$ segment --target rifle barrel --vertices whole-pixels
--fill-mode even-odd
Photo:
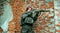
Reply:
[[[48,10],[38,10],[41,12],[51,12]]]

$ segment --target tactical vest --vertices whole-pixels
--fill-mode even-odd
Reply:
[[[35,10],[27,12],[22,15],[24,25],[25,24],[33,24],[35,20],[36,22],[37,18],[37,12],[36,14]]]

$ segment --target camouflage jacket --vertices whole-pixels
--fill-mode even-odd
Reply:
[[[34,9],[35,10],[32,10],[28,12],[23,13],[21,19],[21,25],[26,25],[24,24],[33,25],[34,21],[36,21],[39,13],[39,11],[38,11]]]

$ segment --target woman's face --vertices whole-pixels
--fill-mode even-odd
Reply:
[[[27,9],[30,10],[31,10],[31,8]]]
[[[26,11],[31,11],[32,9],[30,6],[29,9],[28,7]]]

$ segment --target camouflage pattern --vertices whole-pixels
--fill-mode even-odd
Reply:
[[[39,15],[39,13],[43,12],[47,12],[43,10],[37,10],[33,9],[33,10],[27,12],[23,14],[22,15],[21,20],[21,24],[22,28],[21,33],[33,33],[33,32],[32,28],[34,23],[37,19],[37,18]]]

